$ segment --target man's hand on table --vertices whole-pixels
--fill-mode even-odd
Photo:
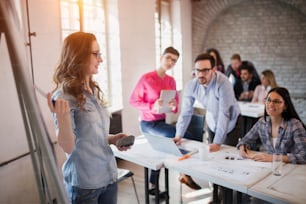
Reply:
[[[209,144],[209,151],[211,152],[215,152],[220,150],[221,146],[220,144],[216,144],[212,143],[214,144]]]

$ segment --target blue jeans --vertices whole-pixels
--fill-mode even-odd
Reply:
[[[104,203],[111,204],[117,204],[117,193],[118,189],[117,187],[117,183],[114,183],[104,187],[96,189],[82,189],[74,186],[70,187],[66,186],[70,200],[72,204],[106,204]]]
[[[166,120],[159,120],[157,121],[141,121],[140,123],[140,127],[143,134],[147,133],[148,134],[155,136],[161,136],[170,138],[174,138],[176,133],[176,127],[173,125],[168,124],[164,121]],[[150,183],[154,184],[156,179],[159,179],[159,170],[155,171],[156,170],[151,170],[150,179]],[[190,136],[190,134],[187,130],[183,138],[189,138]]]

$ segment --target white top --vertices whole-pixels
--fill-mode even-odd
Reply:
[[[268,93],[271,89],[271,86],[265,87],[263,85],[259,85],[257,86],[256,86],[253,96],[252,101],[253,103],[257,102],[255,103],[264,103],[265,101],[265,99]]]
[[[277,138],[272,138],[273,146],[275,150],[275,146],[276,144]]]

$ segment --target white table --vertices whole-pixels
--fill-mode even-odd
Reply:
[[[241,113],[242,119],[242,133],[241,137],[245,137],[244,136],[252,127],[257,121],[258,119],[264,115],[264,104],[247,102],[242,102],[240,101],[238,102]]]
[[[135,142],[131,149],[127,151],[119,151],[115,146],[111,145],[113,151],[116,157],[129,161],[130,161],[141,166],[143,166],[153,170],[160,170],[163,166],[163,158],[164,154],[156,151],[150,146],[148,142],[144,136],[138,136],[135,138]]]
[[[210,153],[208,161],[201,161],[198,154],[193,155],[191,158],[181,161],[176,160],[178,159],[165,159],[164,163],[165,167],[170,170],[174,170],[191,176],[206,180],[227,188],[239,191],[246,194],[248,189],[262,179],[269,175],[271,171],[271,163],[257,162],[241,158],[238,151],[235,147],[225,146],[222,145],[221,150],[214,153]],[[188,147],[189,146],[195,147],[195,143],[199,143],[196,145],[205,145],[195,141],[188,141],[186,145]]]
[[[306,204],[306,165],[299,165],[287,164],[282,168],[283,172],[282,176],[278,176],[270,175],[250,188],[248,191],[248,194],[255,197],[274,203],[295,203]]]
[[[238,101],[238,103],[241,113],[242,116],[245,116],[254,118],[258,118],[264,115],[264,104],[258,103],[246,102]],[[194,104],[194,106],[195,108],[204,109],[204,108],[200,102],[196,100]]]
[[[115,156],[121,159],[132,162],[136,164],[144,167],[145,187],[145,197],[146,203],[149,203],[149,180],[148,171],[149,169],[156,170],[160,170],[163,166],[163,159],[169,157],[173,157],[173,156],[165,153],[159,152],[153,149],[149,144],[147,140],[144,136],[137,136],[134,144],[130,150],[126,151],[120,151],[112,144],[111,147],[113,151]],[[166,194],[166,203],[169,203],[169,192],[168,173],[168,169],[165,169],[165,191],[162,193]],[[155,197],[155,202],[159,204],[159,184],[158,178],[155,184],[156,188]]]
[[[306,165],[298,165],[286,164],[283,168],[283,176],[278,177],[271,175],[271,163],[265,162],[257,162],[250,160],[241,158],[237,149],[233,147],[222,145],[221,150],[214,153],[210,153],[208,161],[200,161],[198,152],[187,159],[179,161],[177,156],[172,155],[154,150],[143,136],[137,136],[133,148],[125,152],[118,151],[116,147],[112,146],[115,156],[142,166],[145,168],[146,203],[149,203],[148,186],[148,169],[158,170],[165,167],[165,178],[166,188],[165,192],[169,194],[168,177],[168,169],[173,170],[195,177],[209,181],[221,186],[265,200],[276,203],[306,203]],[[184,140],[182,145],[189,149],[194,149],[206,144],[200,142],[189,140]],[[154,202],[159,203],[159,197]],[[165,201],[169,204],[169,198]]]
[[[242,117],[243,116],[245,116],[254,118],[258,118],[264,115],[264,104],[259,103],[243,102],[240,101],[238,102]]]

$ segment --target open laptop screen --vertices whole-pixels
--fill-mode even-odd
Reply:
[[[159,151],[171,154],[178,156],[181,156],[190,152],[190,151],[187,150],[179,147],[175,144],[172,138],[162,137],[163,136],[158,136],[146,134],[144,135],[152,147],[152,148],[158,151]]]

